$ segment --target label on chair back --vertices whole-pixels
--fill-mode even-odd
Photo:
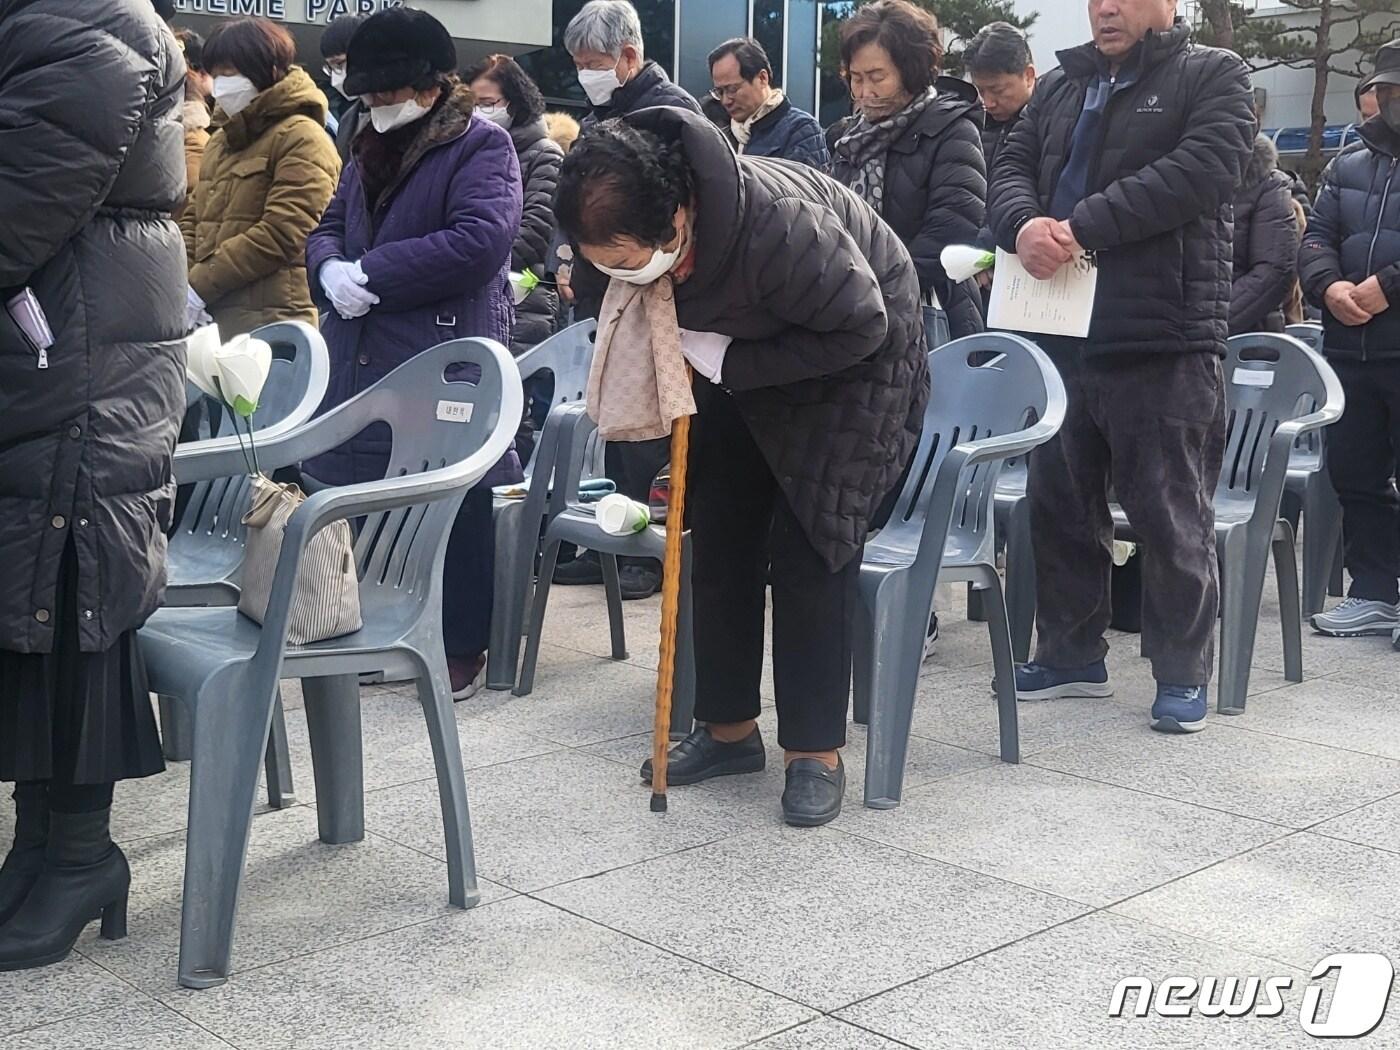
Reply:
[[[442,421],[463,423],[470,422],[475,406],[471,403],[443,400],[438,400],[436,415],[438,420]]]
[[[1276,373],[1272,371],[1264,371],[1236,368],[1233,373],[1232,382],[1236,385],[1244,385],[1262,387],[1272,387]]]

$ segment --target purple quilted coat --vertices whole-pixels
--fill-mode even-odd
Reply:
[[[358,163],[352,161],[344,170],[337,192],[307,246],[307,270],[331,358],[330,382],[322,411],[362,392],[409,358],[444,341],[467,336],[488,337],[509,346],[514,311],[508,278],[511,250],[521,220],[522,188],[516,152],[509,134],[489,121],[472,115],[471,94],[462,87],[427,118],[428,125],[406,153],[399,177],[385,189],[371,214],[366,204]],[[378,424],[335,450],[305,463],[306,472],[324,483],[340,485],[383,477],[390,448],[389,428]],[[336,313],[320,286],[319,271],[326,262],[338,258],[358,260],[380,302],[361,318],[346,320]],[[521,479],[520,462],[512,449],[482,482],[489,485],[510,483]]]

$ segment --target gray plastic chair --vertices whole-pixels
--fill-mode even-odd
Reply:
[[[1342,510],[1325,463],[1325,430],[1320,429],[1301,436],[1290,460],[1281,512],[1297,532],[1302,524],[1302,610],[1304,619],[1323,610],[1327,593],[1341,594],[1341,567]],[[1319,355],[1323,352],[1323,330],[1319,323],[1289,325],[1285,333],[1298,339]]]
[[[187,606],[236,604],[238,597],[237,574],[243,557],[244,533],[242,521],[250,491],[246,467],[239,456],[236,473],[228,477],[211,479],[194,484],[192,494],[169,545],[167,605]],[[251,333],[273,346],[274,358],[260,405],[253,418],[260,458],[263,444],[290,434],[312,418],[324,398],[329,376],[328,352],[322,336],[314,327],[294,320],[266,326]],[[181,446],[195,451],[239,450],[231,416],[225,410],[216,436]]]
[[[493,508],[495,531],[494,598],[485,686],[495,690],[509,690],[515,685],[524,620],[546,506],[546,492],[554,473],[553,453],[559,442],[550,432],[555,423],[552,414],[546,420],[530,462],[525,465],[527,497],[523,499],[495,498]],[[589,319],[561,331],[516,359],[523,380],[548,371],[554,378],[552,408],[584,400],[593,353],[596,322]]]
[[[1344,396],[1337,377],[1325,360],[1298,340],[1283,334],[1258,333],[1233,336],[1228,342],[1224,368],[1229,417],[1223,469],[1214,495],[1216,548],[1221,570],[1221,624],[1216,710],[1224,715],[1244,713],[1263,587],[1272,548],[1279,594],[1286,680],[1302,681],[1301,610],[1293,529],[1279,514],[1287,472],[1300,438],[1334,422],[1343,414]],[[1138,539],[1121,507],[1113,507],[1116,538],[1134,541]]]
[[[1005,594],[1014,658],[1020,664],[1028,661],[1036,608],[1034,551],[1031,539],[1029,502],[1027,498],[1028,466],[1027,456],[1007,461],[998,480],[994,501],[994,514],[998,539],[1004,551],[1005,567]]]
[[[239,595],[237,576],[245,545],[242,517],[248,507],[249,487],[246,467],[239,456],[237,473],[229,476],[197,482],[168,546],[166,606],[178,607],[236,605]],[[266,325],[251,334],[271,344],[274,358],[259,408],[252,420],[259,443],[274,441],[296,430],[314,415],[325,395],[329,376],[328,350],[319,331],[306,323],[292,321]],[[275,808],[285,808],[295,802],[284,716],[279,698],[269,741],[266,768],[269,803]],[[181,706],[162,696],[160,702],[163,751],[168,761],[188,761],[192,752],[191,729]],[[181,446],[188,451],[238,451],[233,417],[224,409],[215,435]],[[207,397],[192,384],[188,384],[187,408]]]
[[[929,611],[939,580],[973,583],[983,594],[994,659],[1002,760],[1020,762],[1013,660],[1004,600],[995,561],[992,499],[1002,463],[1049,440],[1060,429],[1067,401],[1061,378],[1047,356],[1035,344],[1012,334],[988,333],[956,339],[929,354],[932,392],[914,461],[888,524],[867,543],[860,570],[858,616],[853,633],[855,665],[853,693],[856,722],[869,721],[865,792],[865,806],[886,810],[899,804]]]
[[[260,756],[268,734],[280,678],[302,678],[313,759],[320,838],[336,844],[363,839],[363,784],[358,675],[382,669],[416,682],[433,749],[445,831],[450,903],[461,908],[475,904],[478,894],[461,752],[442,638],[442,572],[447,539],[463,496],[504,455],[521,420],[523,397],[517,369],[506,348],[488,340],[464,339],[434,347],[400,366],[373,387],[281,439],[267,442],[260,454],[265,469],[290,465],[339,446],[375,422],[389,423],[394,439],[385,479],[315,492],[287,523],[264,626],[229,608],[161,608],[139,633],[154,690],[183,700],[193,719],[194,744],[186,853],[179,978],[183,987],[207,988],[224,982],[229,972],[236,909],[251,822]],[[329,522],[360,519],[356,550],[364,627],[348,636],[302,646],[285,643],[292,588],[307,542]],[[229,476],[239,469],[236,451],[177,452],[177,472],[190,480]],[[467,423],[439,419],[443,401],[471,405]],[[445,380],[447,368],[476,365],[482,378],[475,383]]]
[[[653,525],[641,533],[620,537],[605,532],[596,524],[595,507],[579,501],[579,484],[585,466],[596,454],[596,424],[589,418],[583,403],[556,407],[558,442],[555,481],[549,500],[558,508],[550,510],[523,661],[514,692],[518,696],[528,696],[532,690],[551,586],[561,544],[566,541],[600,553],[609,617],[613,660],[628,658],[617,557],[665,559],[665,527]],[[683,547],[671,731],[674,736],[688,734],[694,716],[694,660],[691,599],[689,583],[690,557],[688,536]]]

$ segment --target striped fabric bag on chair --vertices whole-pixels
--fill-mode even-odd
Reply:
[[[288,627],[287,643],[297,645],[329,639],[359,630],[362,625],[358,576],[355,563],[353,534],[348,521],[335,521],[309,540],[297,574]],[[277,483],[259,474],[251,479],[252,502],[242,521],[247,526],[245,555],[242,567],[239,612],[261,624],[266,613],[287,522],[306,497],[297,485]]]

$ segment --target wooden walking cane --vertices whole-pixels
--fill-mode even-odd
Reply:
[[[690,416],[682,416],[674,421],[671,436],[671,464],[662,583],[661,636],[654,725],[652,791],[650,803],[651,812],[665,812],[667,808],[667,780],[669,739],[673,697],[680,587],[682,582],[682,565],[686,479],[687,475]]]

